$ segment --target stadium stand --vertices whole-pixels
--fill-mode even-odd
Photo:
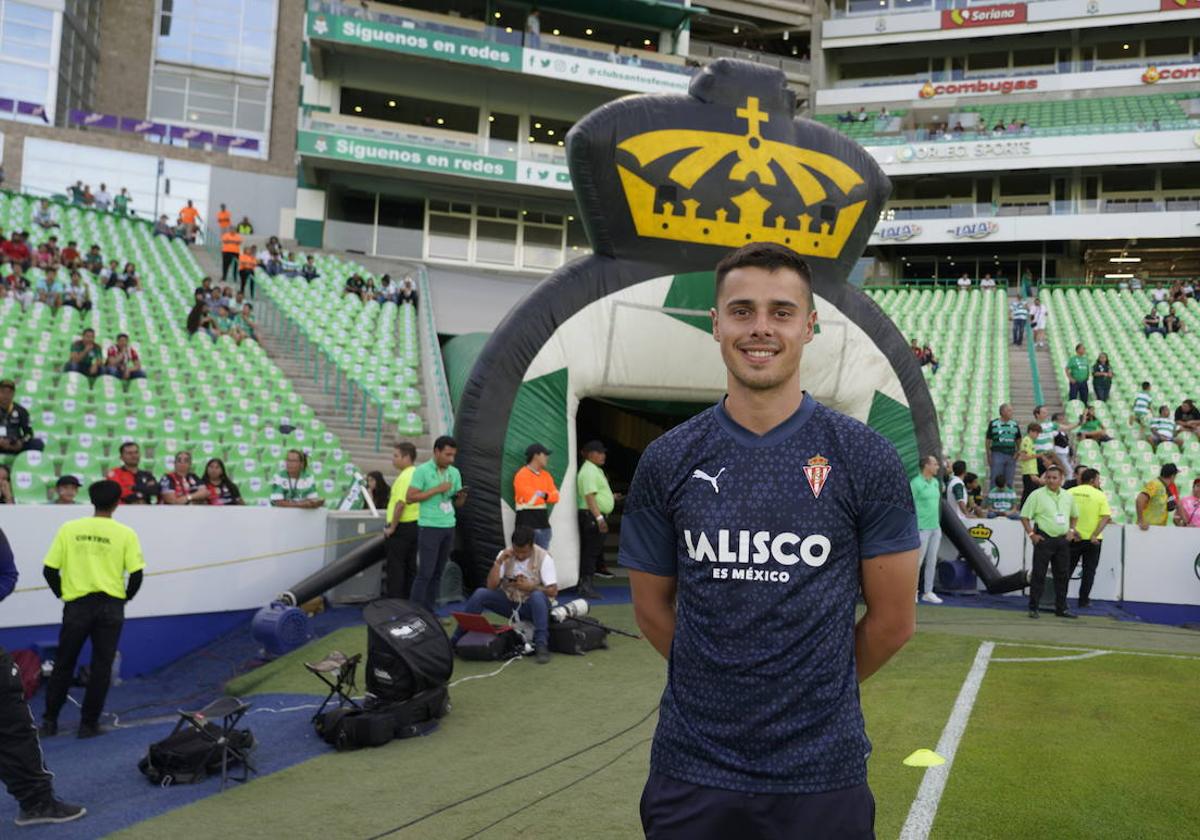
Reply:
[[[286,448],[308,449],[312,468],[328,504],[335,504],[354,471],[337,438],[301,399],[290,382],[253,339],[238,345],[226,336],[215,342],[201,332],[189,338],[184,322],[203,272],[184,243],[153,236],[145,222],[55,202],[54,209],[61,227],[44,231],[30,223],[37,198],[0,191],[0,231],[29,230],[32,246],[56,233],[61,244],[73,239],[85,247],[98,243],[105,258],[137,264],[144,291],[128,295],[118,290],[105,290],[89,272],[81,271],[95,307],[85,314],[64,306],[56,313],[42,303],[33,303],[26,312],[12,296],[0,301],[0,373],[18,381],[17,400],[29,410],[36,434],[47,442],[45,452],[24,452],[11,460],[13,492],[17,503],[41,503],[59,475],[74,474],[86,484],[117,464],[119,445],[127,439],[142,444],[142,467],[160,475],[172,468],[174,452],[190,448],[200,471],[206,459],[221,456],[248,504],[269,505],[270,478],[281,469]],[[91,382],[83,374],[62,372],[71,344],[87,326],[96,330],[98,344],[110,344],[119,332],[129,333],[148,377],[125,383],[104,375]],[[35,269],[29,272],[34,283],[42,274]]]
[[[1129,423],[1134,397],[1143,381],[1150,381],[1154,408],[1166,403],[1173,412],[1183,399],[1200,395],[1200,377],[1192,364],[1181,363],[1200,354],[1200,316],[1194,299],[1175,308],[1186,328],[1186,332],[1145,337],[1141,320],[1152,307],[1150,297],[1142,291],[1055,289],[1048,293],[1051,329],[1048,334],[1054,369],[1062,394],[1068,391],[1065,367],[1076,343],[1083,342],[1091,360],[1100,352],[1107,352],[1115,375],[1108,403],[1092,400],[1097,415],[1114,439],[1102,444],[1084,439],[1078,443],[1076,461],[1100,469],[1111,497],[1118,497],[1127,521],[1134,521],[1136,496],[1146,481],[1157,474],[1161,463],[1174,462],[1180,468],[1177,487],[1189,487],[1193,476],[1200,471],[1200,440],[1188,434],[1175,443],[1161,443],[1155,452],[1146,438],[1146,429]],[[1078,400],[1066,404],[1069,417],[1074,421],[1081,413],[1084,405]],[[1169,305],[1160,302],[1158,308],[1164,313]]]
[[[874,300],[908,338],[930,346],[939,362],[939,370],[935,375],[929,365],[922,368],[931,391],[941,429],[944,454],[952,460],[960,458],[967,462],[969,470],[983,476],[988,472],[984,449],[984,433],[998,406],[1009,399],[1009,367],[1007,349],[1007,301],[1003,290],[962,292],[946,289],[890,289],[881,291],[867,290]]]
[[[421,435],[425,424],[417,411],[422,401],[418,386],[420,359],[419,334],[415,307],[411,305],[382,305],[372,300],[365,303],[355,296],[343,294],[346,279],[356,273],[366,279],[377,280],[365,267],[330,255],[317,255],[315,261],[321,275],[310,283],[283,276],[269,277],[260,270],[257,281],[286,321],[289,334],[307,339],[360,391],[369,395],[374,403],[383,408],[383,421],[390,426],[394,423],[400,435]]]

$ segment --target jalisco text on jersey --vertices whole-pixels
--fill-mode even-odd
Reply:
[[[734,532],[723,529],[718,531],[715,545],[706,533],[701,531],[694,538],[691,530],[684,530],[684,539],[689,557],[698,562],[753,564],[764,564],[769,560],[784,566],[792,566],[801,561],[811,567],[819,567],[825,563],[831,551],[831,540],[822,534],[813,534],[803,538],[793,532],[783,532],[773,536],[771,532],[742,530]]]

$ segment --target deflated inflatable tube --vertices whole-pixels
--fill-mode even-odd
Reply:
[[[336,562],[322,568],[291,587],[280,595],[278,600],[293,606],[301,604],[325,592],[374,564],[383,560],[385,556],[384,537],[380,535],[369,540],[352,550]]]
[[[1027,573],[1023,570],[1002,576],[969,533],[948,501],[943,499],[941,503],[941,524],[942,530],[979,578],[983,581],[990,594],[1003,594],[1024,588],[1027,584]]]

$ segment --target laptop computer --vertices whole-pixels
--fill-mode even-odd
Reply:
[[[494,635],[514,630],[510,625],[492,625],[483,615],[458,612],[452,612],[451,615],[465,632],[476,632]]]

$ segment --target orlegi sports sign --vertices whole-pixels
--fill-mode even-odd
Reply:
[[[990,26],[1025,23],[1027,19],[1027,8],[1025,3],[992,5],[960,9],[943,10],[941,17],[941,29],[957,29],[969,27]]]
[[[998,159],[1029,156],[1032,152],[1031,140],[1021,140],[1002,140],[961,143],[938,143],[906,145],[899,149],[895,158],[898,162],[905,163],[934,160]]]

